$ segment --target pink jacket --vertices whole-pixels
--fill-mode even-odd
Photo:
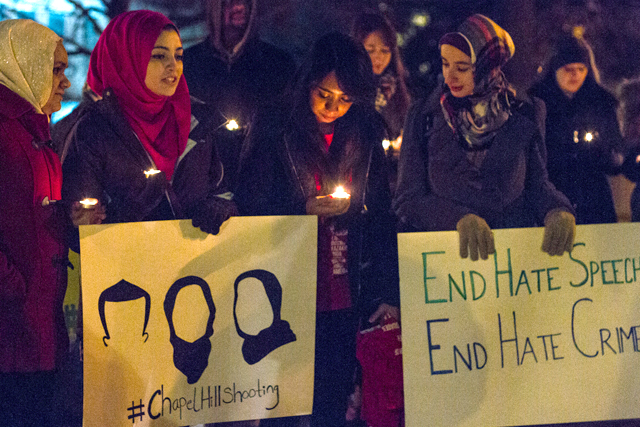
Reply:
[[[27,372],[51,370],[57,366],[69,346],[63,312],[63,300],[66,289],[67,248],[64,242],[64,214],[61,204],[49,201],[60,200],[62,177],[60,161],[46,143],[50,139],[48,118],[44,115],[37,114],[29,103],[3,85],[0,85],[0,372]]]

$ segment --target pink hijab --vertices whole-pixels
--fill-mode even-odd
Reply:
[[[146,10],[137,10],[123,13],[115,17],[104,30],[91,54],[87,83],[100,97],[107,88],[112,89],[127,120],[158,168],[165,173],[167,179],[171,179],[177,160],[186,147],[191,121],[191,109],[189,93],[184,74],[180,79],[176,92],[170,97],[157,95],[147,88],[145,82],[147,68],[155,42],[166,26],[176,27],[167,17],[160,13]]]

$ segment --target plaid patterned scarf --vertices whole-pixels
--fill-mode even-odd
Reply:
[[[485,149],[489,147],[499,129],[508,119],[511,113],[511,105],[516,93],[509,84],[500,70],[494,77],[483,80],[477,88],[473,95],[463,98],[456,98],[446,88],[440,100],[442,109],[446,120],[456,135],[460,136],[462,140],[466,142],[465,149],[472,151]]]
[[[463,52],[468,52],[474,68],[474,93],[466,98],[455,98],[446,87],[440,101],[444,115],[449,125],[460,138],[465,148],[470,151],[476,151],[488,148],[500,128],[508,119],[511,113],[511,106],[516,91],[511,87],[500,69],[514,54],[515,47],[509,34],[492,20],[483,15],[477,14],[468,18],[461,24],[456,33],[447,33],[441,40],[441,45],[453,43],[454,47],[460,44]]]

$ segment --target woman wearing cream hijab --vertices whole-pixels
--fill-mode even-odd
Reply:
[[[20,426],[58,426],[52,414],[56,373],[68,348],[68,341],[62,308],[66,288],[67,248],[63,240],[65,216],[60,205],[62,178],[60,160],[50,147],[49,116],[60,109],[63,93],[71,84],[64,74],[67,64],[67,55],[60,37],[47,28],[30,20],[8,20],[0,22],[0,412],[3,425]]]

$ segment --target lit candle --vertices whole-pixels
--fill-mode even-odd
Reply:
[[[98,199],[94,198],[85,198],[79,202],[82,206],[83,208],[88,209],[94,208],[98,203]]]
[[[391,145],[391,141],[387,139],[386,139],[382,141],[382,145],[385,151],[387,151]]]
[[[391,146],[395,149],[393,150],[399,151],[401,147],[403,135],[402,137],[402,134],[398,136],[398,138],[393,141],[391,141]]]
[[[350,194],[346,192],[343,186],[337,186],[335,190],[331,195],[332,198],[346,199],[350,199]]]
[[[234,131],[239,129],[239,126],[236,120],[230,119],[226,124],[226,128],[230,131]]]
[[[586,132],[585,137],[584,135],[584,140],[587,142],[592,142],[594,138],[594,134],[591,132]]]
[[[151,170],[144,171],[146,178],[148,178],[153,175],[160,173],[162,171],[155,169],[149,169]]]

